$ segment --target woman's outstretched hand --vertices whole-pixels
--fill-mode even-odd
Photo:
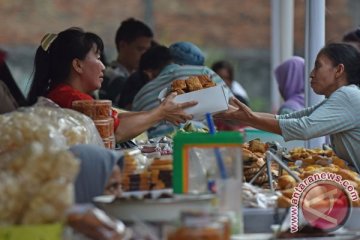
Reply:
[[[214,118],[227,120],[234,121],[238,121],[244,123],[250,122],[253,115],[253,114],[252,110],[244,104],[234,97],[230,99],[229,104],[229,108],[227,111],[219,113],[214,116]]]
[[[179,125],[180,123],[184,123],[188,120],[191,120],[193,116],[185,113],[184,109],[191,107],[196,105],[198,103],[196,101],[192,101],[181,103],[176,103],[172,100],[176,97],[177,93],[171,93],[170,95],[166,97],[164,101],[160,104],[159,110],[163,115],[164,120],[165,120],[172,123],[176,125]]]

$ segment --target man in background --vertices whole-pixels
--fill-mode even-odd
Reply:
[[[133,18],[128,19],[123,21],[118,29],[116,33],[115,42],[118,53],[117,59],[110,64],[105,71],[104,81],[99,92],[99,99],[110,99],[115,104],[119,101],[123,85],[130,74],[134,72],[138,67],[140,58],[145,51],[150,48],[153,37],[153,32],[146,24]]]
[[[6,52],[0,49],[0,104],[0,114],[10,112],[15,110],[21,106],[28,106],[24,96],[13,77],[7,65],[6,60]]]

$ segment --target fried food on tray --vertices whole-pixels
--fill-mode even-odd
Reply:
[[[185,80],[189,91],[190,92],[202,89],[203,88],[198,77],[194,76],[193,76],[189,77],[189,78]]]
[[[268,147],[268,145],[266,143],[262,142],[258,139],[254,139],[250,141],[249,142],[249,150],[253,151],[251,152],[256,152],[265,153],[267,151]]]
[[[191,76],[186,79],[182,79],[174,80],[171,85],[171,92],[177,92],[178,94],[179,95],[185,93],[199,90],[205,88],[216,86],[216,84],[211,80],[209,76],[205,75],[201,75],[197,76]]]
[[[290,188],[294,188],[297,184],[296,180],[291,176],[289,175],[283,175],[278,178],[278,185],[279,189],[283,189],[282,190]]]
[[[210,79],[208,75],[200,75],[196,77],[199,79],[199,80],[203,88],[207,88],[212,87],[217,85]]]
[[[177,92],[177,95],[180,95],[185,93],[185,91],[181,89],[175,89],[171,91],[173,92]]]
[[[181,80],[174,80],[172,83],[172,91],[179,90],[177,89],[183,90],[187,89],[187,86],[185,80],[179,79]]]

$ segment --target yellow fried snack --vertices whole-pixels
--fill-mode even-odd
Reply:
[[[175,89],[179,89],[183,90],[187,89],[187,86],[185,80],[181,79],[177,80],[174,80],[172,83],[171,87],[174,92]]]
[[[208,75],[200,75],[196,77],[199,79],[199,80],[203,88],[207,88],[212,87],[217,85],[210,79]]]
[[[185,80],[187,87],[189,91],[190,92],[202,89],[203,88],[198,77],[194,76],[193,76],[189,77],[189,78]]]
[[[257,152],[264,153],[267,151],[268,147],[268,145],[266,143],[262,142],[258,139],[254,139],[254,140],[249,141],[249,150],[253,152]]]
[[[278,178],[278,185],[279,189],[283,189],[294,188],[297,184],[296,180],[291,176],[289,175],[283,175]]]

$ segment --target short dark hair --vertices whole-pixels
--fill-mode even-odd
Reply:
[[[322,54],[327,56],[332,62],[335,67],[340,64],[344,64],[344,69],[347,78],[348,84],[353,84],[360,85],[360,53],[354,46],[347,43],[329,43],[324,47],[320,50],[319,55]]]
[[[148,69],[157,70],[161,69],[172,61],[172,58],[170,53],[169,48],[160,45],[151,48],[144,53],[141,57],[139,65],[139,71],[143,71]]]
[[[231,79],[232,81],[234,78],[234,69],[230,62],[223,60],[219,61],[218,61],[214,63],[213,64],[211,68],[214,72],[216,72],[221,69],[226,69],[228,72]]]
[[[353,42],[351,41],[360,42],[360,27],[357,28],[357,29],[350,31],[345,34],[344,33],[343,40],[343,41],[348,42]]]
[[[121,24],[117,30],[115,38],[115,44],[118,49],[118,44],[120,41],[131,42],[135,40],[140,37],[146,37],[153,38],[153,33],[151,29],[146,24],[139,20],[133,18],[129,18],[121,22]]]
[[[360,27],[357,28],[344,34],[342,40],[344,42],[353,43],[360,51]]]
[[[102,52],[104,48],[102,39],[97,35],[90,32],[86,32],[80,28],[70,28],[59,33],[55,39],[45,51],[41,45],[37,49],[34,62],[34,77],[29,92],[28,98],[29,104],[34,104],[39,96],[45,96],[51,87],[63,82],[63,81],[69,77],[72,61],[76,58],[83,60],[95,44],[98,52]]]

